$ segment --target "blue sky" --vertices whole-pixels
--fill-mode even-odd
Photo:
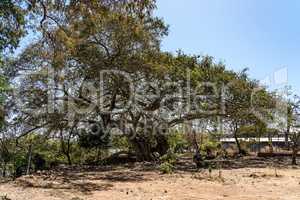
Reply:
[[[210,55],[221,61],[225,62],[229,69],[240,70],[246,67],[250,69],[249,73],[251,77],[260,80],[264,79],[269,76],[271,88],[279,88],[282,86],[280,81],[274,81],[274,73],[279,70],[287,68],[288,74],[288,84],[292,86],[295,91],[300,94],[300,57],[300,1],[296,0],[157,0],[158,9],[156,15],[162,17],[170,27],[170,35],[164,39],[162,46],[163,50],[174,52],[181,48],[185,53],[191,54]],[[277,73],[275,77],[281,74]],[[280,80],[285,79],[281,77]]]

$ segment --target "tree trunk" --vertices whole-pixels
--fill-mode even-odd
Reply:
[[[290,135],[290,131],[291,127],[290,128],[290,123],[287,123],[287,128],[285,134],[285,145],[288,150],[290,150],[289,139]]]
[[[242,149],[239,141],[237,135],[237,130],[234,131],[234,136],[235,140],[238,150],[239,155],[244,155],[245,153]]]
[[[3,162],[2,176],[3,178],[6,177],[6,162]]]
[[[145,140],[145,138],[144,137],[140,137],[138,138],[134,138],[132,141],[137,157],[139,161],[153,161],[154,158],[153,157],[151,150],[151,146],[150,141]]]
[[[292,165],[297,165],[297,155],[298,151],[297,148],[293,147],[292,156]]]
[[[99,163],[101,159],[101,148],[98,148],[97,146],[97,153],[96,162]]]
[[[32,158],[32,145],[29,146],[28,155],[28,159],[27,166],[26,175],[29,175],[30,173],[31,164]]]
[[[162,134],[156,134],[155,136],[156,144],[155,148],[150,149],[152,150],[150,151],[159,153],[160,156],[162,156],[166,154],[168,152],[169,148],[168,140],[166,136]]]
[[[258,141],[259,139],[258,144],[258,153],[261,153],[261,137],[259,135]]]
[[[203,161],[204,161],[200,152],[200,150],[201,150],[197,141],[196,133],[194,131],[193,134],[193,144],[195,149],[195,153],[193,157],[193,160],[197,167],[197,169],[199,169],[203,167],[205,166],[203,165],[205,165]],[[201,142],[202,144],[202,141]]]
[[[69,150],[66,150],[62,145],[62,152],[65,156],[67,158],[68,164],[68,165],[72,165],[72,161]]]
[[[269,134],[268,141],[269,139],[268,143],[269,147],[269,152],[272,156],[274,151],[273,144],[272,135]]]
[[[68,161],[68,165],[72,165],[72,160],[71,159],[70,152],[71,144],[70,143],[71,135],[69,135],[67,145],[67,149],[66,154]]]
[[[67,153],[66,156],[68,161],[68,165],[72,165],[72,161],[69,153]]]
[[[288,150],[289,148],[289,131],[286,131],[285,134],[285,145]]]
[[[72,162],[70,154],[70,145],[71,147],[70,141],[71,137],[69,133],[67,144],[67,148],[66,146],[63,135],[63,131],[61,129],[60,133],[61,145],[61,149],[62,153],[66,156],[68,163],[68,165],[72,165]]]

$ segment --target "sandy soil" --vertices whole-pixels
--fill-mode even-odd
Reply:
[[[289,167],[275,170],[273,167],[259,168],[246,168],[217,170],[213,170],[211,174],[206,170],[198,172],[179,171],[171,175],[162,175],[158,171],[137,167],[123,168],[125,167],[113,167],[115,168],[97,169],[82,169],[62,170],[53,172],[42,173],[20,178],[14,182],[9,182],[0,184],[0,196],[6,195],[13,200],[58,200],[58,199],[71,200],[158,200],[217,200],[221,199],[236,200],[300,200],[300,169]]]

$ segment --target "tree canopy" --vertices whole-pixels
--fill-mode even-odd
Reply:
[[[1,7],[0,15],[1,21],[0,50],[17,47],[21,37],[25,35],[25,27],[40,33],[39,41],[30,43],[17,57],[6,62],[2,72],[13,86],[13,91],[7,95],[6,112],[7,124],[5,128],[6,136],[10,133],[18,140],[37,132],[47,138],[60,138],[61,150],[71,164],[70,152],[75,141],[83,148],[104,148],[109,146],[111,136],[117,130],[127,137],[128,141],[140,160],[152,160],[158,152],[160,156],[167,153],[169,148],[165,133],[175,127],[188,121],[210,121],[214,123],[219,119],[224,125],[232,128],[235,134],[241,127],[254,125],[261,128],[260,132],[266,131],[264,119],[271,120],[271,110],[276,107],[276,98],[274,94],[259,86],[258,82],[249,78],[246,70],[239,72],[228,70],[224,64],[215,61],[213,57],[188,55],[179,50],[176,55],[160,50],[161,41],[168,33],[168,27],[163,20],[152,14],[156,8],[155,0],[126,0],[122,1],[106,0],[82,1],[78,0],[62,1],[13,1],[5,0],[0,3]]]

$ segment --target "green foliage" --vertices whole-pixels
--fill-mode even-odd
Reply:
[[[14,169],[13,175],[14,173],[14,177],[18,177],[24,175],[26,171],[27,163],[28,165],[27,160],[27,154],[24,152],[19,152],[15,153],[13,157],[12,156]]]
[[[79,136],[79,146],[85,148],[108,148],[110,144],[111,140],[111,138],[110,134],[101,129],[99,129],[96,125],[94,126],[93,126],[91,130],[87,132],[82,131],[80,135]]]
[[[92,164],[97,162],[97,159],[100,159],[100,156],[103,155],[103,150],[100,151],[96,148],[82,148],[77,142],[73,142],[72,145],[72,149],[70,153],[71,158],[72,160],[72,164],[79,165],[89,164],[93,163]],[[67,159],[64,155],[60,154],[60,159],[56,160],[54,163],[54,164],[67,163]]]
[[[171,149],[176,153],[183,153],[183,151],[187,149],[188,145],[188,143],[186,139],[185,139],[183,134],[177,131],[175,131],[175,132],[168,135],[168,142]]]
[[[19,131],[24,127],[38,126],[37,134],[29,134],[20,139],[18,145],[8,145],[8,149],[2,148],[1,155],[4,160],[14,164],[18,169],[27,164],[28,147],[32,145],[36,165],[43,165],[44,158],[46,167],[51,167],[53,163],[67,163],[66,158],[76,164],[94,163],[99,161],[110,147],[127,151],[134,149],[136,154],[144,160],[152,160],[155,152],[164,156],[160,158],[162,170],[167,173],[173,170],[176,160],[176,153],[181,153],[190,145],[180,133],[176,132],[168,136],[167,141],[164,134],[157,134],[156,125],[167,124],[171,126],[183,123],[187,120],[213,119],[222,116],[223,120],[234,125],[236,130],[244,125],[255,124],[257,132],[262,133],[267,129],[248,111],[252,104],[259,108],[269,108],[274,105],[273,96],[263,89],[255,94],[255,101],[251,101],[253,90],[258,86],[257,82],[250,79],[245,70],[239,73],[227,70],[223,63],[218,63],[210,56],[189,56],[180,51],[175,55],[160,51],[160,41],[168,32],[168,26],[153,14],[155,7],[155,0],[130,0],[126,1],[62,1],[57,5],[51,1],[32,1],[31,9],[35,9],[36,20],[42,18],[49,26],[43,26],[43,20],[38,24],[43,32],[41,40],[29,46],[9,67],[15,71],[11,78],[19,81],[22,94],[17,106],[11,106],[9,115],[16,120],[16,125],[8,128]],[[0,4],[0,54],[6,49],[16,48],[20,39],[24,35],[25,11],[18,1],[2,0]],[[179,87],[163,87],[171,82],[179,83],[183,91],[196,90],[195,95],[218,94],[216,99],[206,98],[190,108],[184,107],[190,104],[186,98],[172,99],[166,97],[177,97]],[[91,124],[101,123],[106,127],[123,126],[118,128],[130,130],[130,134],[136,137],[129,140],[125,137],[110,137],[107,130],[79,132],[82,127],[86,128]],[[45,65],[55,72],[55,88],[53,99],[59,99],[54,113],[48,113],[45,108],[49,105],[48,99],[50,90],[48,77],[44,76]],[[200,150],[209,157],[221,146],[216,140],[206,135],[201,142]],[[100,81],[99,73],[103,70],[116,70],[128,73],[130,81],[118,74],[105,75],[104,80]],[[132,91],[128,82],[132,82],[136,97],[132,105],[121,114],[115,112],[128,103]],[[65,109],[71,104],[78,109],[93,107],[89,112],[74,114],[74,119],[70,120],[70,108]],[[226,117],[219,105],[212,105],[220,101],[223,85],[229,86],[224,95]],[[103,87],[103,91],[91,92],[88,87],[85,91],[85,82],[90,82],[97,88]],[[214,91],[211,87],[197,87],[204,82],[215,83],[218,89]],[[0,81],[1,97],[8,81],[4,77]],[[9,143],[14,144],[13,140],[23,132],[17,132],[15,136],[9,139]],[[190,110],[189,113],[178,113],[179,110]],[[103,102],[94,102],[100,95]],[[42,8],[46,3],[47,14]],[[27,74],[19,73],[25,68]],[[189,79],[191,88],[186,86]],[[64,76],[56,75],[64,71]],[[191,74],[187,78],[187,69]],[[51,136],[56,136],[60,133],[59,138]],[[169,145],[170,149],[165,155]]]
[[[205,156],[204,157],[204,159],[211,159],[215,157],[220,154],[222,154],[222,146],[218,139],[217,139],[219,136],[219,134],[203,134],[203,132],[201,136],[200,151],[201,155]]]
[[[0,22],[1,20],[0,27],[0,54],[7,48],[8,48],[12,49],[17,47],[19,43],[20,39],[24,34],[25,33],[24,28],[25,23],[24,12],[25,12],[23,8],[21,7],[21,3],[16,3],[19,1],[9,0],[1,0],[0,3]]]
[[[132,146],[129,141],[127,136],[123,136],[115,135],[114,137],[113,135],[111,140],[112,140],[111,144],[112,144],[111,146],[115,148],[119,149],[123,151],[129,151],[132,147]]]
[[[0,61],[0,128],[2,128],[4,124],[5,116],[4,110],[3,106],[5,98],[5,93],[8,88],[8,84],[7,77],[3,73],[3,66],[5,65],[5,61],[8,57],[8,50],[12,51],[17,48],[21,38],[25,35],[25,11],[22,7],[22,1],[8,0],[1,0],[0,3]]]
[[[163,163],[168,163],[172,165],[174,165],[176,162],[178,157],[176,153],[174,153],[174,151],[170,149],[169,149],[167,153],[160,158],[160,161]]]
[[[219,149],[221,144],[219,143],[221,142],[211,140],[210,141],[206,141],[205,143],[201,145],[201,150],[203,151],[212,150],[210,151],[215,151]]]
[[[165,174],[171,174],[175,168],[175,165],[178,158],[178,155],[175,153],[174,153],[173,149],[169,149],[167,153],[164,156],[160,157],[160,163],[161,163],[159,167],[160,171]]]
[[[160,171],[165,174],[169,174],[173,173],[174,167],[171,163],[167,162],[163,162],[159,167]]]

